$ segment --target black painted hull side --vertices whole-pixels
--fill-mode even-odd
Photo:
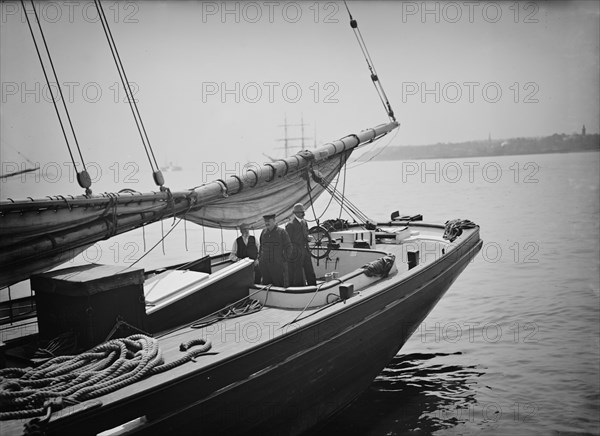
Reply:
[[[48,434],[90,434],[139,416],[146,416],[148,422],[136,430],[143,434],[266,434],[289,435],[299,434],[331,416],[346,406],[369,386],[372,381],[390,361],[481,248],[480,234],[476,230],[461,246],[456,256],[445,256],[406,280],[396,281],[391,277],[387,288],[354,305],[348,305],[331,316],[305,326],[213,367],[201,369],[149,393],[125,399],[117,405],[79,414],[59,428],[49,429]]]

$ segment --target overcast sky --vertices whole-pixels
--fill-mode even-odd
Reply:
[[[263,161],[263,153],[280,156],[284,115],[290,124],[305,119],[307,144],[321,144],[388,120],[373,87],[366,64],[349,24],[343,2],[141,2],[102,2],[130,82],[134,82],[139,108],[160,165],[172,160],[188,168],[199,168],[202,162]],[[401,126],[395,137],[384,139],[392,145],[412,145],[473,140],[579,132],[584,123],[588,132],[599,132],[599,3],[595,1],[571,2],[352,2],[348,4],[358,23],[378,73]],[[98,163],[105,170],[118,162],[122,178],[129,162],[136,162],[146,176],[150,171],[104,35],[92,2],[61,2],[35,3],[86,161]],[[1,157],[4,171],[7,162],[66,162],[70,161],[20,3],[0,3]],[[289,128],[289,136],[300,136],[299,127]],[[16,194],[4,186],[2,197]]]

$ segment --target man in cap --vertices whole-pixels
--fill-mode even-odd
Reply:
[[[289,277],[290,286],[295,286],[316,285],[316,278],[308,245],[309,239],[308,226],[304,218],[305,213],[304,206],[300,203],[296,203],[293,208],[293,217],[286,226],[286,231],[289,236],[292,246],[291,252],[288,259]]]
[[[272,214],[263,216],[266,228],[261,232],[260,239],[260,246],[259,265],[262,276],[262,283],[286,287],[288,286],[288,270],[287,259],[289,255],[290,245],[290,240],[286,231],[278,227],[275,219],[276,215]]]
[[[255,283],[260,283],[261,277],[260,270],[258,266],[258,249],[259,245],[257,242],[255,237],[249,234],[249,225],[244,223],[239,228],[242,235],[234,240],[229,258],[231,261],[236,262],[240,259],[246,258],[255,259],[254,263]]]

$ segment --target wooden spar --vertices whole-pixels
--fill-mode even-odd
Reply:
[[[128,205],[138,203],[162,201],[185,199],[192,197],[195,203],[205,203],[222,197],[222,185],[218,182],[213,181],[192,190],[180,191],[170,193],[166,192],[136,193],[129,192],[116,194],[104,194],[96,196],[60,196],[37,199],[15,200],[6,200],[0,201],[0,215],[12,212],[40,211],[46,209],[56,210],[62,208],[83,207],[103,207],[113,203],[120,205]],[[343,138],[306,152],[304,159],[319,161],[344,151],[359,147],[388,133],[398,126],[397,121],[364,130],[357,134],[349,135]],[[289,169],[299,169],[305,166],[300,163],[296,157],[293,156],[262,166],[255,178],[253,173],[247,173],[246,180],[254,180],[254,186],[270,178],[273,166],[277,171],[286,168],[286,162]],[[229,177],[226,182],[226,188],[229,195],[234,194],[240,189],[239,182],[235,177]],[[168,218],[181,211],[177,211],[173,214],[162,217]]]
[[[157,219],[165,219],[182,213],[189,209],[198,208],[215,200],[223,198],[224,194],[233,195],[241,190],[240,179],[231,176],[225,181],[214,181],[191,190],[172,192],[163,191],[143,194],[133,193],[106,194],[97,196],[53,197],[35,200],[9,200],[0,202],[0,223],[10,218],[13,213],[21,214],[34,211],[39,213],[47,210],[56,213],[61,210],[69,211],[73,208],[105,208],[106,213],[119,217],[123,215],[142,214],[149,211],[149,205],[155,205],[150,209],[157,215]],[[247,183],[247,187],[254,188],[271,179],[273,171],[280,173],[286,170],[296,170],[306,167],[310,160],[322,160],[372,141],[397,127],[399,123],[393,122],[363,131],[356,135],[352,135],[303,153],[262,166],[258,171],[249,170],[243,178]],[[6,221],[0,227],[0,234],[15,231]],[[23,229],[25,234],[36,234],[31,228]],[[147,217],[139,217],[140,225],[147,223]],[[27,223],[28,228],[35,223]],[[6,247],[6,241],[0,244]],[[19,216],[19,221],[24,218]]]
[[[225,180],[213,181],[190,190],[174,192],[165,191],[140,194],[131,192],[93,196],[63,197],[52,197],[36,200],[7,200],[0,203],[0,287],[28,278],[30,274],[41,271],[36,265],[46,264],[40,260],[51,257],[57,261],[43,270],[66,261],[78,254],[80,248],[153,222],[175,216],[181,216],[229,196],[237,194],[243,189],[257,189],[273,180],[278,175],[307,168],[313,161],[318,162],[377,139],[397,127],[398,123],[390,122],[324,145],[316,149],[302,151],[291,157],[266,164],[256,169],[250,170],[240,178],[232,176]]]
[[[169,193],[163,191],[146,193],[130,192],[110,194],[104,194],[93,196],[55,196],[37,199],[17,200],[6,200],[0,201],[0,212],[3,214],[11,212],[23,212],[31,210],[41,211],[45,209],[55,211],[56,209],[78,207],[103,207],[112,203],[120,205],[140,204],[150,201],[166,201],[169,197]],[[172,192],[171,195],[175,199],[189,196],[191,191]]]
[[[28,168],[14,172],[8,174],[0,175],[0,179],[5,179],[26,173],[38,170],[40,168]]]

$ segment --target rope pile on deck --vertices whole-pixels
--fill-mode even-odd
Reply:
[[[0,370],[0,420],[17,419],[38,416],[59,410],[66,406],[75,404],[104,395],[136,382],[150,375],[157,374],[173,368],[193,359],[211,348],[210,342],[203,340],[195,341],[194,345],[202,345],[173,362],[165,363],[157,339],[139,334],[125,338],[115,339],[97,346],[87,352],[73,356],[58,356],[35,368],[9,368]]]
[[[452,220],[446,221],[445,226],[445,231],[443,235],[443,238],[453,242],[456,238],[462,234],[463,229],[475,228],[477,225],[469,220],[456,219]]]

